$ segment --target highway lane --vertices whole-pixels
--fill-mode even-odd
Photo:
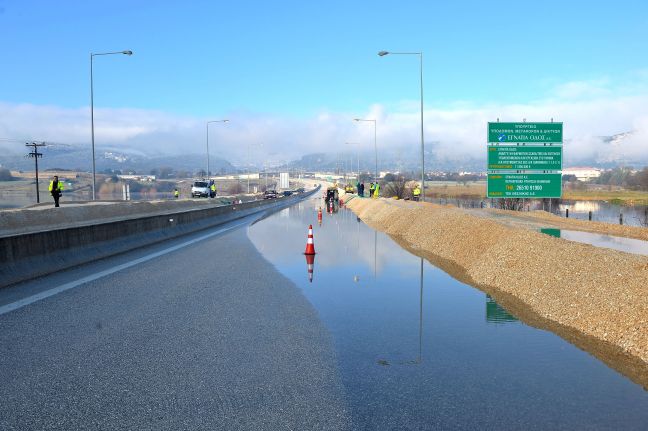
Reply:
[[[86,277],[84,283],[0,315],[0,430],[47,429],[193,429],[349,429],[348,415],[329,334],[300,290],[264,260],[247,238],[245,226],[200,239],[222,227],[154,246],[0,291],[0,308]],[[106,275],[92,280],[92,275],[103,271]],[[165,253],[160,251],[181,245]],[[136,265],[124,265],[140,259]]]

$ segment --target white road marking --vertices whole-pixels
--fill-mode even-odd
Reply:
[[[78,286],[98,279],[122,270],[156,258],[206,239],[239,227],[249,223],[247,222],[238,223],[234,225],[222,228],[205,235],[139,258],[129,262],[111,268],[50,289],[46,290],[11,303],[0,306],[0,315],[10,312],[55,295]]]

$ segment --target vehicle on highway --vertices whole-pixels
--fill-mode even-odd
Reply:
[[[346,185],[344,189],[346,194],[347,193],[348,193],[352,194],[356,192],[355,187],[353,185],[349,184],[347,185]]]
[[[324,195],[325,202],[327,211],[330,212],[337,212],[339,207],[339,196],[337,187],[328,187]]]
[[[283,196],[287,196],[285,197],[292,195],[293,193],[293,191],[287,190],[285,191],[283,191]]]
[[[214,183],[214,180],[194,180],[191,190],[191,197],[213,197],[216,195],[211,191],[211,187]]]
[[[277,194],[276,190],[266,190],[264,194],[264,199],[275,199],[278,197]]]

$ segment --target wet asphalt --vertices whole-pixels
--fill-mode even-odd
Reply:
[[[264,260],[247,238],[245,227],[213,237],[0,316],[0,430],[229,430],[350,429],[350,421],[330,336],[302,292]],[[97,270],[115,265],[110,258],[95,265]],[[65,281],[64,272],[51,281]]]

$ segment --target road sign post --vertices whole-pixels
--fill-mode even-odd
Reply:
[[[489,122],[487,130],[487,198],[558,198],[562,197],[563,123],[526,123],[495,123]]]
[[[563,130],[562,123],[525,123],[497,123],[488,122],[488,143],[524,143],[531,144],[558,143],[562,144],[563,140]]]
[[[488,145],[488,170],[528,170],[551,171],[558,171],[562,170],[562,146],[558,145],[546,146],[522,146],[500,145]]]
[[[530,198],[561,197],[561,174],[544,174],[532,173],[530,174],[488,174],[487,194],[489,198]]]

